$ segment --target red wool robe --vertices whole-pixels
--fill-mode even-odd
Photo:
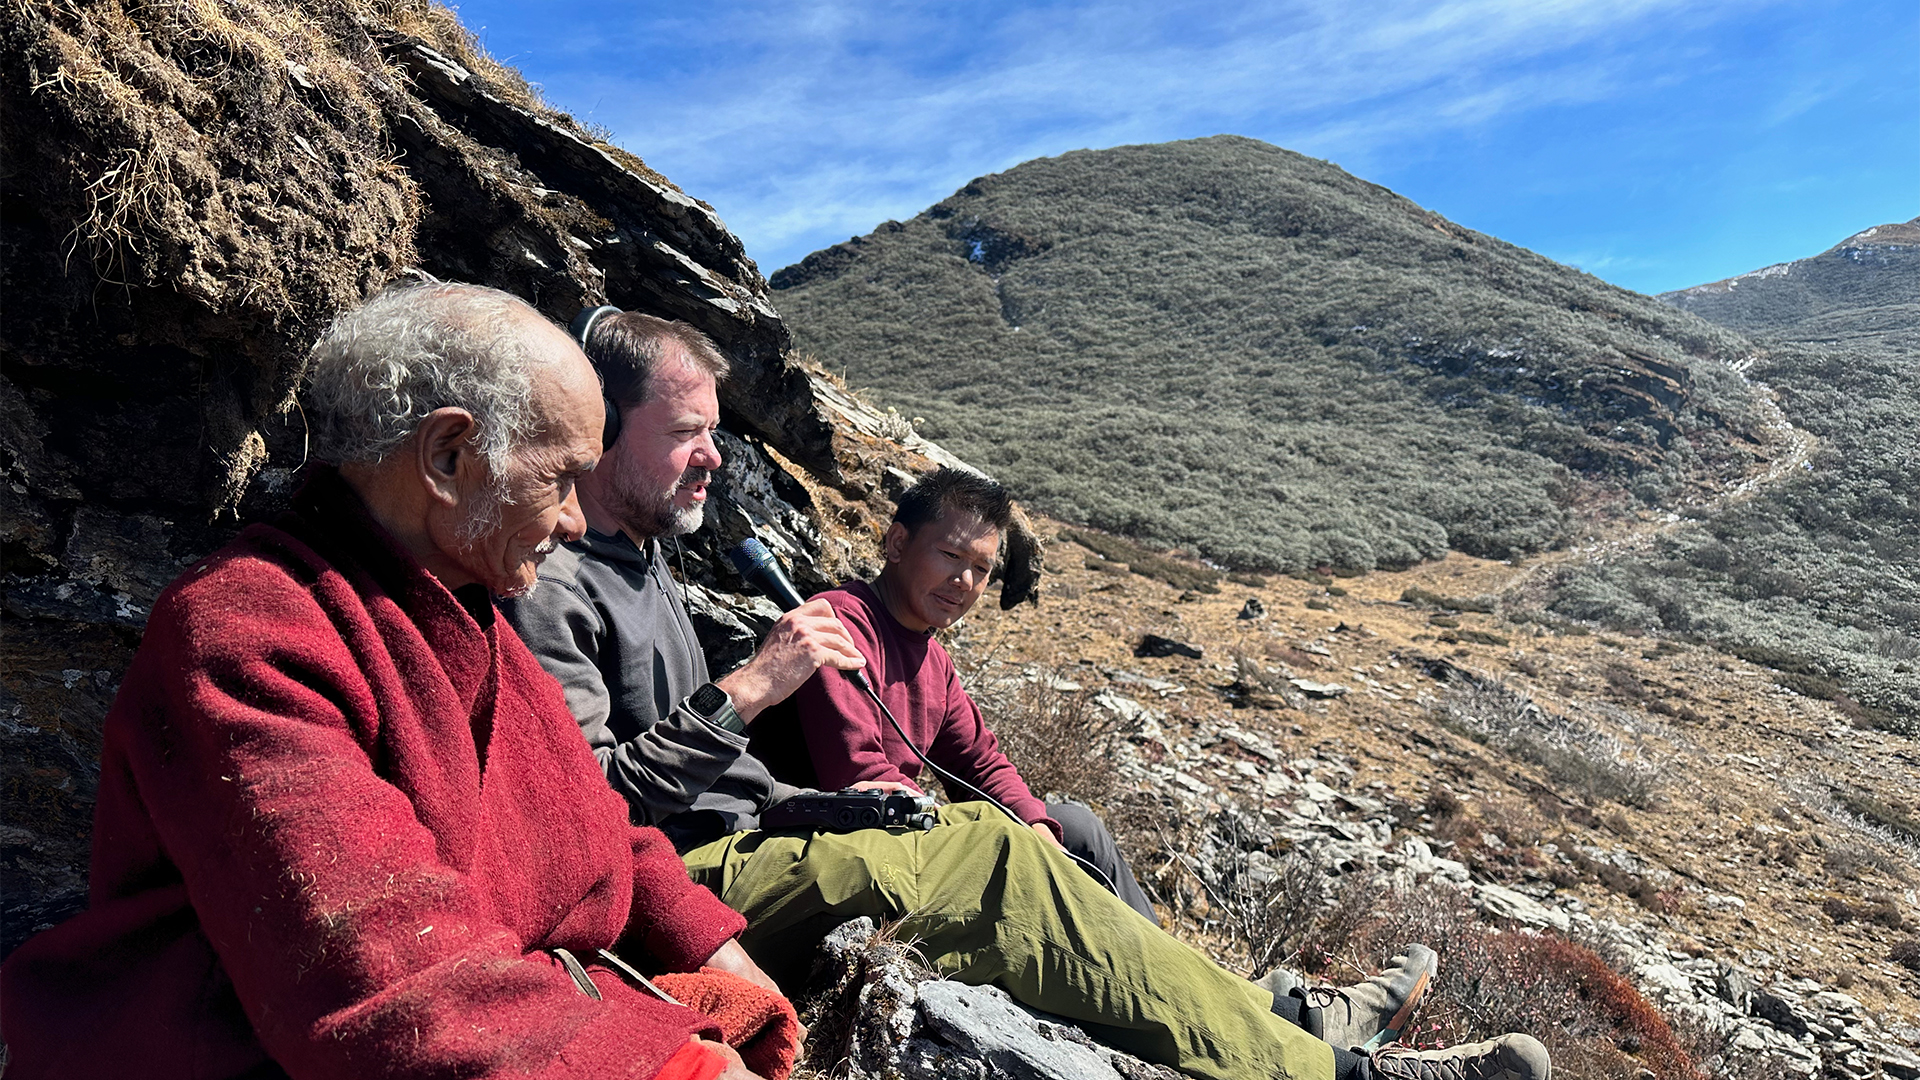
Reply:
[[[601,946],[655,970],[694,971],[745,922],[691,880],[662,833],[629,825],[624,801],[610,789],[553,682],[477,587],[451,594],[368,517],[352,490],[328,470],[303,489],[294,511],[271,526],[256,526],[176,580],[156,603],[141,647],[106,720],[87,912],[22,944],[0,972],[9,1077],[362,1078],[396,1076],[652,1078],[695,1032],[718,1037],[709,1017],[656,999],[596,968],[603,1001],[591,1001],[541,948],[564,947],[589,960]]]

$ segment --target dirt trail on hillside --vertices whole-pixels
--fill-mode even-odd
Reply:
[[[1211,595],[1125,571],[1086,548],[1055,539],[1043,605],[973,616],[969,646],[1040,679],[1063,672],[1075,686],[1141,700],[1161,718],[1144,747],[1209,797],[1255,807],[1269,803],[1259,779],[1274,768],[1320,757],[1351,769],[1350,787],[1397,808],[1396,834],[1433,837],[1485,878],[1641,928],[1677,955],[1734,963],[1766,982],[1811,977],[1860,999],[1920,1048],[1920,974],[1893,960],[1894,946],[1920,932],[1920,850],[1889,826],[1920,819],[1909,779],[1920,766],[1920,741],[1856,727],[1831,704],[1780,687],[1773,672],[1705,646],[1511,620],[1498,613],[1441,610],[1402,601],[1412,588],[1440,597],[1508,596],[1544,586],[1553,568],[1646,553],[1664,536],[1772,490],[1810,462],[1819,440],[1792,424],[1763,385],[1770,460],[1750,474],[1661,515],[1630,523],[1520,566],[1456,554],[1409,569],[1328,581],[1221,579]],[[1657,794],[1645,805],[1626,805],[1445,727],[1441,716],[1456,690],[1432,672],[1463,669],[1544,709],[1617,736],[1624,754],[1658,769]],[[1150,633],[1193,644],[1203,658],[1136,656],[1133,649]],[[1239,729],[1272,742],[1279,764],[1243,752],[1220,733]],[[1264,694],[1248,694],[1248,663],[1270,684]],[[1303,697],[1294,679],[1339,686]],[[1057,537],[1059,524],[1041,520],[1039,532]]]
[[[1520,595],[1558,568],[1574,562],[1597,563],[1646,553],[1662,538],[1690,525],[1701,523],[1785,481],[1797,470],[1807,466],[1818,445],[1818,437],[1792,423],[1778,403],[1771,386],[1749,380],[1747,384],[1756,390],[1765,416],[1761,426],[1778,452],[1760,469],[1708,495],[1693,495],[1665,513],[1650,513],[1641,520],[1614,526],[1564,549],[1544,553],[1516,573],[1511,580],[1489,590],[1502,598]]]

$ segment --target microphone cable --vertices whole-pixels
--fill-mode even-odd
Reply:
[[[728,553],[745,581],[755,585],[785,611],[791,611],[803,602],[773,555],[757,538],[749,537]],[[1023,828],[1032,828],[1030,824],[1008,807],[976,785],[960,779],[933,761],[908,734],[880,696],[863,669],[839,669],[860,687],[877,707],[899,737],[918,759],[946,784],[952,784],[973,792]],[[1112,879],[1093,863],[1061,845],[1056,845],[1060,851],[1083,868],[1111,893],[1118,895],[1118,890]]]
[[[1030,828],[1032,823],[1027,822],[998,800],[977,786],[960,779],[937,764],[916,744],[881,698],[863,670],[846,670],[845,674],[864,690],[908,748],[945,783],[956,784],[971,791],[992,805],[1021,826]],[[1092,862],[1061,846],[1057,849],[1080,865],[1117,897],[1118,891],[1111,878]]]

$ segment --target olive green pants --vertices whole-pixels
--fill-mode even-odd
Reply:
[[[1014,824],[985,803],[946,806],[932,831],[870,830],[849,833],[749,832],[735,834],[685,853],[690,874],[749,921],[740,943],[783,986],[805,976],[819,941],[842,922],[862,915],[901,922],[900,936],[914,942],[940,972],[963,983],[999,985],[1025,1005],[1071,1019],[1101,1041],[1147,1060],[1213,1080],[1285,1077],[1300,1080],[1332,1080],[1332,1048],[1271,1013],[1272,995],[1221,968],[1140,917],[1029,828]]]

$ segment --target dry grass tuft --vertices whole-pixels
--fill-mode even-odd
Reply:
[[[15,152],[29,149],[39,186],[78,201],[68,257],[83,251],[103,280],[134,285],[170,285],[218,310],[252,309],[274,320],[316,322],[415,260],[410,240],[421,210],[415,187],[392,162],[396,152],[385,136],[395,96],[393,78],[363,26],[434,11],[457,30],[452,14],[423,4],[382,7],[361,3],[311,8],[262,0],[194,1],[174,4],[21,4],[4,59],[26,78],[29,108],[13,120],[32,129],[7,132]]]
[[[1633,747],[1587,720],[1548,712],[1502,683],[1470,683],[1463,680],[1452,684],[1447,695],[1433,710],[1440,723],[1471,738],[1543,767],[1558,785],[1590,801],[1612,800],[1645,809],[1654,805],[1663,770],[1650,757],[1645,747]]]
[[[1281,966],[1318,970],[1324,965],[1329,938],[1340,936],[1325,918],[1336,891],[1324,865],[1296,852],[1272,853],[1273,836],[1257,819],[1232,809],[1214,814],[1198,829],[1160,828],[1160,858],[1198,888],[1160,888],[1177,922],[1197,929],[1218,960],[1253,979]]]
[[[1122,809],[1123,794],[1113,750],[1121,735],[1116,717],[1093,704],[1093,694],[1080,685],[1074,665],[1059,666],[1051,670],[1016,667],[961,642],[950,643],[961,682],[980,707],[1003,750],[1037,796],[1064,795],[1109,815]]]

